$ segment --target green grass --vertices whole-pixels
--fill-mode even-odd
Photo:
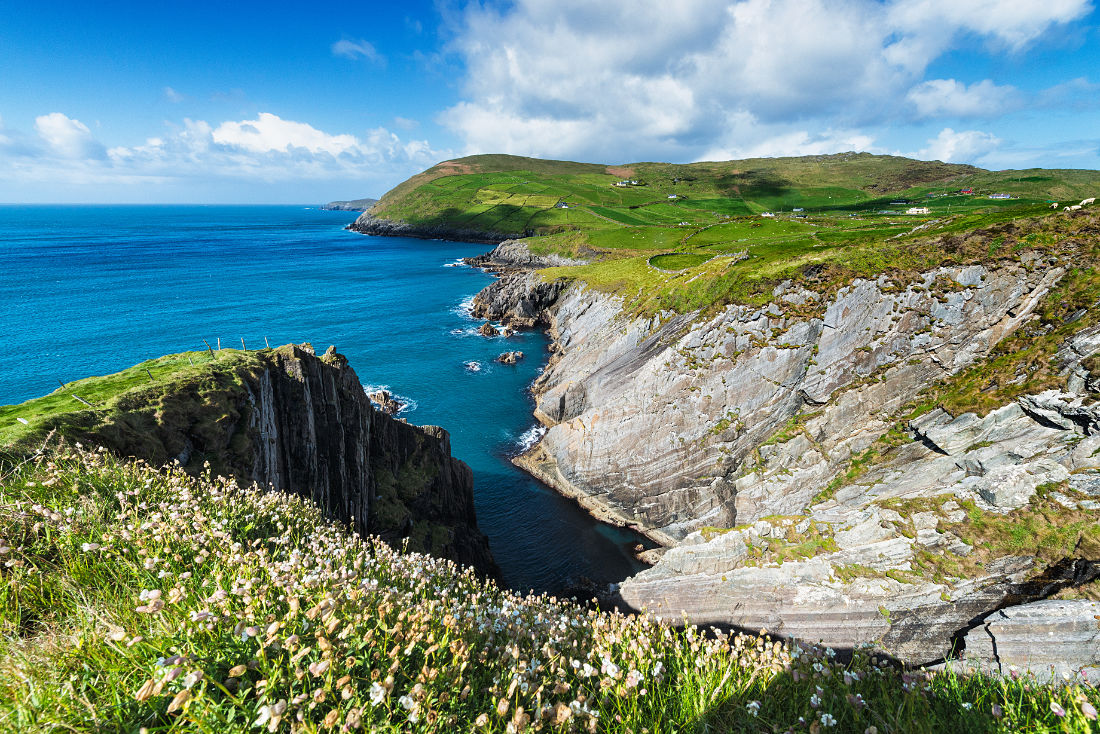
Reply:
[[[703,254],[687,253],[667,253],[653,256],[648,260],[649,264],[658,269],[669,271],[677,271],[698,266],[710,260],[711,256]]]
[[[61,447],[20,464],[6,462],[0,472],[0,539],[0,728],[6,731],[405,732],[507,731],[694,732],[820,731],[859,732],[1095,732],[1100,693],[1075,681],[1063,686],[1043,686],[1031,680],[897,671],[862,647],[846,665],[826,650],[742,635],[708,634],[693,627],[675,628],[651,618],[590,611],[561,599],[507,593],[444,560],[401,552],[327,522],[308,501],[205,476],[199,478],[118,461],[106,454]]]
[[[637,312],[711,310],[729,303],[762,304],[781,280],[802,278],[807,268],[826,267],[829,275],[813,285],[827,292],[852,279],[964,261],[942,243],[944,239],[1049,214],[1047,199],[1079,200],[1100,190],[1100,173],[1093,171],[985,171],[971,167],[865,154],[832,155],[687,164],[639,163],[616,167],[504,156],[475,156],[439,164],[388,192],[373,210],[373,214],[418,223],[479,229],[527,238],[545,254],[578,255],[596,262],[582,270],[548,272],[546,276],[578,279],[627,299]],[[708,268],[678,282],[654,281],[644,270],[618,261],[669,254],[704,256],[743,253],[750,257],[737,268]],[[991,241],[981,253],[969,253],[968,263],[1004,256]],[[903,211],[913,204],[930,207],[931,215],[877,214],[882,209]],[[612,185],[622,178],[636,178],[643,185],[626,187]],[[1009,201],[988,199],[995,191],[1014,195]],[[758,216],[766,210],[786,213],[772,219]],[[974,196],[954,193],[964,187],[975,187]],[[559,201],[569,202],[569,209],[556,208]]]
[[[47,395],[16,405],[0,406],[0,446],[23,447],[54,429],[63,431],[92,428],[103,417],[133,404],[145,401],[153,394],[178,392],[185,383],[199,389],[239,383],[243,372],[260,366],[255,353],[227,349],[216,351],[217,360],[208,352],[189,352],[156,358],[110,375],[89,377],[67,383]]]

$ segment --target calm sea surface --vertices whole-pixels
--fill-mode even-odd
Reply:
[[[205,348],[202,339],[238,348],[242,337],[249,348],[309,341],[320,351],[333,344],[348,357],[364,385],[385,386],[411,403],[402,415],[412,423],[441,425],[451,432],[453,453],[474,468],[477,515],[508,584],[515,588],[555,591],[582,574],[601,583],[620,580],[641,567],[628,553],[637,536],[596,522],[579,508],[515,468],[507,459],[535,435],[528,388],[546,357],[547,340],[542,333],[524,333],[508,339],[476,336],[464,304],[492,279],[474,268],[445,266],[488,249],[478,244],[364,236],[343,230],[356,214],[286,206],[0,206],[0,404],[16,403],[50,392],[62,381],[109,373],[163,354]],[[493,362],[500,351],[520,349],[529,357],[513,367]]]

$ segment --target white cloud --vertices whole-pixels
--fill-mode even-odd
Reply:
[[[347,195],[380,194],[405,178],[452,154],[434,148],[425,140],[406,140],[383,128],[367,130],[361,135],[328,133],[304,122],[283,119],[273,113],[261,113],[253,119],[222,122],[214,126],[203,120],[186,119],[135,144],[114,146],[107,151],[95,140],[87,126],[58,112],[36,118],[35,129],[40,140],[34,147],[18,144],[19,133],[0,129],[0,168],[6,172],[0,183],[0,199],[14,200],[25,196],[28,184],[67,190],[75,201],[95,199],[109,187],[136,187],[139,196],[127,195],[127,200],[147,199],[156,187],[177,187],[203,193],[219,182],[248,181],[251,186],[267,183],[289,182],[353,188]],[[192,200],[204,195],[192,193],[187,196]]]
[[[164,86],[163,91],[164,96],[169,102],[178,103],[183,101],[186,97],[170,86]]]
[[[944,128],[936,137],[927,141],[927,146],[915,155],[922,159],[956,163],[977,163],[998,149],[1003,142],[993,134],[976,130],[956,131],[950,128]]]
[[[362,58],[377,64],[384,64],[385,59],[370,42],[362,39],[354,40],[343,39],[331,45],[331,51],[335,55],[354,60],[358,58]]]
[[[765,157],[818,155],[842,151],[877,151],[873,138],[857,131],[849,130],[837,131],[831,130],[815,135],[801,129],[789,132],[776,134],[741,147],[713,148],[705,152],[699,159],[713,161]]]
[[[468,152],[505,152],[606,161],[624,161],[649,158],[695,159],[713,151],[818,149],[855,142],[871,144],[864,129],[913,117],[982,116],[995,107],[1003,111],[1018,102],[1013,89],[986,82],[966,85],[954,80],[924,80],[925,69],[944,52],[976,37],[994,46],[1020,52],[1058,24],[1071,22],[1092,8],[1087,0],[969,0],[693,0],[595,4],[585,0],[517,0],[512,4],[474,3],[461,18],[451,49],[465,59],[464,99],[439,115],[439,121],[462,137]]]
[[[54,112],[35,118],[35,130],[38,135],[56,154],[66,158],[80,159],[85,158],[101,158],[104,152],[102,145],[96,141],[89,128],[83,123],[58,112]]]
[[[285,120],[271,113],[260,113],[255,120],[224,122],[212,131],[213,142],[254,152],[263,153],[274,151],[287,152],[294,148],[300,148],[313,153],[326,153],[336,156],[355,149],[359,143],[353,135],[330,135],[305,123]]]
[[[945,44],[953,34],[968,32],[990,39],[1014,51],[1019,51],[1049,30],[1052,25],[1069,23],[1082,17],[1093,9],[1090,0],[900,0],[891,4],[888,16],[891,25],[918,38],[940,38]]]
[[[919,118],[948,117],[982,117],[991,118],[999,115],[1015,104],[1018,96],[1017,90],[1011,86],[1000,86],[987,79],[969,86],[954,79],[937,79],[925,81],[909,90],[907,100],[912,103]]]

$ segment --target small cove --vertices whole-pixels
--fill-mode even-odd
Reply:
[[[582,576],[603,584],[620,580],[643,567],[629,551],[640,538],[635,533],[599,523],[573,503],[514,467],[509,460],[536,432],[528,389],[547,357],[547,337],[538,331],[488,339],[477,334],[465,305],[493,276],[453,263],[489,249],[480,244],[364,236],[343,230],[355,214],[289,206],[1,206],[0,215],[0,331],[7,347],[0,356],[0,404],[16,403],[52,391],[58,382],[113,372],[161,354],[204,348],[202,339],[239,349],[242,337],[249,348],[310,340],[319,351],[331,344],[347,356],[366,387],[384,387],[410,403],[401,416],[413,423],[442,425],[452,433],[452,452],[474,469],[478,521],[511,588],[555,592]],[[497,355],[510,350],[522,350],[526,357],[515,366],[496,363]]]

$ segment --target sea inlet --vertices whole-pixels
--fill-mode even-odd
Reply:
[[[491,275],[458,263],[487,249],[481,244],[365,236],[344,230],[356,214],[302,206],[0,206],[0,330],[6,347],[0,352],[0,404],[12,404],[50,392],[62,381],[109,373],[164,354],[205,348],[203,341],[235,348],[306,341],[321,351],[331,344],[346,356],[368,389],[384,387],[407,404],[399,415],[413,423],[441,425],[451,432],[453,454],[473,467],[478,521],[510,588],[558,593],[585,577],[601,585],[619,581],[643,567],[631,555],[637,534],[599,523],[576,505],[510,464],[510,457],[538,436],[528,389],[546,359],[547,338],[536,330],[498,338],[481,337],[467,311],[471,297],[493,280]],[[503,351],[521,350],[528,356],[514,366],[494,361]]]

